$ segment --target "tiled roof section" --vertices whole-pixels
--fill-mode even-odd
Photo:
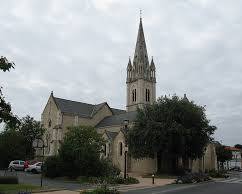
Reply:
[[[239,149],[234,147],[226,146],[225,148],[226,150],[237,151],[242,151]]]
[[[101,104],[94,105],[93,110],[91,116],[94,116],[99,110],[99,108],[100,110],[102,106],[105,105],[105,101],[104,103],[99,103]]]
[[[121,125],[123,124],[124,120],[129,120],[129,122],[134,122],[136,118],[137,112],[135,111],[131,112],[126,112],[121,114],[110,116],[105,118],[96,125],[96,128],[104,127],[108,126]]]
[[[113,113],[115,114],[113,115],[116,115],[126,113],[126,111],[124,110],[119,109],[111,108]]]
[[[114,132],[106,131],[106,133],[109,138],[109,139],[113,140],[118,134],[118,132]]]
[[[86,117],[90,117],[93,111],[94,107],[94,105],[80,102],[68,100],[55,97],[54,96],[55,102],[56,102],[59,109],[64,113],[68,113],[80,116]]]
[[[54,99],[58,107],[62,113],[66,113],[80,116],[81,117],[90,117],[94,116],[105,103],[106,102],[95,105],[81,102],[73,101],[65,99],[54,97]],[[111,108],[113,114],[119,114],[125,110],[115,109]]]

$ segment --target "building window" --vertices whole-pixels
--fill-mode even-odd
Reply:
[[[136,90],[135,88],[132,92],[132,101],[135,102],[136,102]]]
[[[146,89],[146,102],[150,102],[150,90],[148,89]]]
[[[119,147],[120,151],[119,149],[120,155],[121,157],[123,153],[123,146],[122,142],[119,143]]]
[[[107,145],[105,143],[104,148],[104,153],[106,157],[107,155]]]
[[[51,123],[52,125],[51,120],[49,120],[48,125],[48,127],[51,127]]]

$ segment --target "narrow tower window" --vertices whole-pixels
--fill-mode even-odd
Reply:
[[[123,145],[121,141],[119,147],[120,151],[119,149],[120,153],[120,156],[122,156],[123,150]]]
[[[134,91],[134,100],[136,103],[136,88]]]
[[[146,89],[146,102],[149,102],[150,100],[150,90],[148,89]]]

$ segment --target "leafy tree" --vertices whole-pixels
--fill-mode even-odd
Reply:
[[[4,98],[2,91],[2,87],[0,85],[0,123],[4,122],[5,123],[10,126],[15,126],[20,123],[19,122],[18,118],[16,116],[15,117],[11,111],[11,107],[10,103],[7,103]],[[5,57],[1,57],[0,60],[0,70],[4,71],[2,72],[10,71],[10,69],[14,68],[14,63],[8,61]]]
[[[98,174],[100,172],[96,172],[98,168],[100,160],[100,153],[102,149],[102,146],[104,142],[100,134],[99,135],[93,127],[83,126],[77,127],[69,127],[59,151],[59,156],[63,163],[62,169],[66,176],[70,176],[87,175],[89,176]]]
[[[186,97],[180,98],[175,95],[170,98],[166,97],[160,97],[157,102],[152,105],[148,105],[143,108],[138,110],[136,121],[132,129],[129,131],[128,138],[129,149],[133,157],[138,158],[153,157],[156,152],[158,156],[158,161],[161,161],[161,157],[165,155],[165,158],[170,157],[173,159],[173,167],[178,165],[178,158],[182,158],[184,163],[189,158],[194,159],[202,157],[204,153],[206,145],[208,144],[211,139],[211,135],[215,132],[216,127],[210,125],[205,113],[205,108],[197,105],[193,102],[188,100]]]
[[[242,145],[240,144],[236,144],[234,147],[238,149],[242,150]]]
[[[227,161],[231,160],[232,158],[232,151],[228,149],[226,149],[226,146],[220,144],[216,146],[216,149],[217,161],[220,162],[222,168],[223,168],[223,164]]]
[[[11,131],[19,132],[15,134],[17,134],[25,139],[24,144],[25,144],[25,148],[24,157],[20,159],[31,159],[34,157],[34,153],[35,151],[33,148],[32,144],[34,140],[34,139],[42,137],[42,136],[44,133],[45,129],[44,129],[39,121],[34,120],[34,118],[27,115],[27,116],[20,119],[20,124],[17,126],[11,126],[7,125],[5,126],[5,130],[6,132]]]
[[[18,132],[13,130],[9,130],[11,131],[5,131],[1,133],[0,134],[0,151],[1,155],[0,164],[0,168],[4,168],[8,167],[9,162],[16,159],[24,159],[27,147],[26,144],[25,137]]]

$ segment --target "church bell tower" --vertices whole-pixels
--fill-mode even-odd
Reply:
[[[141,108],[146,104],[152,104],[156,99],[156,70],[154,62],[152,56],[151,62],[149,62],[146,45],[143,28],[142,21],[141,17],[140,20],[137,39],[133,62],[132,64],[130,57],[127,66],[127,77],[126,81],[127,87],[127,104],[126,108],[128,112],[131,111],[136,111],[138,107]]]

